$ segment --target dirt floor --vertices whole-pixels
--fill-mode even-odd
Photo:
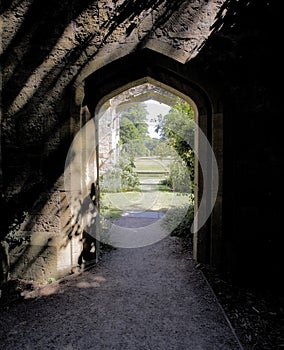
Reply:
[[[49,348],[50,349],[120,349],[120,347],[101,347],[92,346],[87,341],[84,347],[78,347],[75,337],[69,342],[68,328],[63,327],[64,333],[60,339],[60,332],[52,325],[50,336],[55,338],[48,342],[41,337],[47,336],[44,326],[37,330],[37,322],[42,322],[47,328],[50,323],[60,328],[58,320],[66,323],[70,317],[74,318],[75,312],[71,312],[70,308],[75,309],[82,307],[80,312],[89,313],[88,308],[96,302],[96,298],[90,294],[88,290],[94,290],[105,283],[99,276],[109,274],[111,268],[121,264],[120,268],[131,275],[129,267],[133,260],[119,254],[120,250],[113,250],[103,249],[98,265],[85,272],[75,275],[70,275],[65,279],[50,284],[44,287],[32,281],[10,280],[3,290],[0,300],[0,337],[5,350]],[[284,299],[243,288],[238,287],[221,278],[215,271],[206,266],[194,263],[190,256],[191,246],[191,240],[182,238],[170,238],[171,254],[166,240],[159,246],[167,256],[167,262],[163,259],[163,263],[168,263],[173,258],[174,265],[178,264],[176,258],[187,264],[187,268],[198,270],[205,276],[236,333],[241,345],[227,345],[227,347],[215,347],[197,344],[193,347],[175,347],[176,337],[169,349],[218,349],[271,350],[279,350],[284,349]],[[131,287],[124,291],[130,299],[133,295],[133,288],[141,286],[141,278],[149,276],[149,271],[144,273],[140,267],[138,277],[136,272]],[[144,250],[143,256],[133,259],[141,265],[148,259],[148,264],[157,264],[158,260],[150,262]],[[148,250],[148,254],[160,254],[156,244]],[[105,302],[112,302],[114,295],[108,294]],[[151,344],[143,347],[138,347],[132,349],[152,349]],[[159,283],[159,275],[156,271],[152,277]],[[82,336],[86,336],[86,334],[75,321]],[[127,324],[130,328],[135,319],[131,319]],[[43,315],[43,307],[48,309],[47,315]],[[77,315],[77,318],[84,320],[85,315]],[[149,309],[145,322],[149,322]],[[123,297],[121,294],[118,298],[122,304]],[[79,334],[74,328],[70,330],[75,334]],[[30,320],[33,314],[36,319]],[[164,308],[170,307],[165,303]],[[159,345],[153,348],[160,349]],[[107,323],[107,318],[102,320]],[[125,350],[132,347],[124,347]],[[107,311],[107,308],[100,311]],[[122,266],[121,258],[124,262]]]
[[[229,322],[200,270],[196,268],[191,256],[183,247],[180,239],[176,237],[168,237],[158,243],[141,248],[131,249],[118,248],[105,253],[96,266],[82,273],[51,284],[42,289],[26,295],[26,299],[10,305],[2,306],[0,320],[0,335],[2,348],[6,350],[39,349],[73,350],[102,349],[129,350],[211,350],[215,349],[238,350],[242,348]]]
[[[203,272],[213,289],[218,299],[225,311],[235,329],[238,336],[242,343],[245,350],[279,350],[284,349],[284,296],[274,292],[242,287],[233,284],[223,279],[213,270],[205,266],[200,266]]]
[[[197,267],[201,270],[214,292],[218,300],[222,306],[235,330],[237,335],[241,342],[244,350],[279,350],[284,349],[284,294],[266,289],[247,287],[241,286],[231,282],[229,278],[224,278],[208,265],[197,264]],[[190,238],[183,238],[183,245],[190,251],[192,251],[192,242]]]

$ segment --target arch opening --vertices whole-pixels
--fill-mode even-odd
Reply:
[[[98,138],[98,113],[107,101],[133,87],[143,84],[153,84],[174,95],[183,98],[192,105],[195,113],[195,121],[198,128],[195,139],[195,148],[199,155],[195,162],[195,177],[194,181],[196,214],[201,204],[204,208],[202,215],[196,215],[196,224],[194,229],[193,250],[194,257],[197,261],[211,264],[216,266],[222,261],[222,228],[220,224],[222,219],[222,192],[218,192],[219,176],[216,160],[222,164],[221,157],[222,138],[218,140],[217,159],[214,154],[214,143],[212,146],[212,139],[216,133],[220,133],[222,125],[222,114],[219,104],[213,107],[207,94],[198,82],[198,78],[193,71],[175,61],[149,50],[143,50],[139,54],[134,53],[116,61],[94,72],[85,80],[84,85],[79,87],[80,93],[85,92],[81,106],[81,125],[91,120],[93,121],[94,138]],[[99,170],[97,173],[94,188],[98,182],[99,178]],[[98,153],[97,158],[94,163],[99,164]],[[206,192],[206,199],[202,197]],[[206,139],[205,143],[200,140]],[[213,101],[217,99],[215,95]]]
[[[194,155],[193,151],[194,137],[194,110],[185,100],[151,81],[143,83],[139,82],[101,104],[97,113],[98,117],[99,170],[100,174],[101,202],[101,213],[102,231],[101,240],[108,239],[114,245],[130,247],[142,246],[154,243],[173,233],[181,235],[180,223],[187,221],[189,234],[194,214],[194,197],[193,193],[194,173]]]

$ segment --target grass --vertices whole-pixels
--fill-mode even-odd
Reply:
[[[179,193],[175,193],[171,191],[167,191],[164,189],[163,191],[159,190],[146,192],[127,192],[109,193],[105,193],[104,197],[102,201],[102,205],[106,207],[110,210],[112,214],[116,213],[117,214],[122,213],[123,210],[165,211],[171,208],[182,207],[185,205],[189,205],[189,195],[182,195]]]
[[[109,208],[101,214],[101,226],[104,232],[104,236],[109,244],[108,239],[108,232],[114,219],[118,219],[122,215],[124,211],[151,211],[164,213],[165,215],[161,221],[163,230],[172,235],[181,237],[189,235],[194,213],[193,203],[190,203],[190,199],[188,195],[166,191],[160,191],[159,190],[152,192],[131,192],[109,193],[105,194],[104,199],[104,206]]]
[[[119,218],[123,214],[123,210],[111,207],[103,206],[105,207],[101,208],[101,215],[103,215],[105,219],[109,219],[114,220]]]
[[[169,158],[163,160],[157,157],[140,157],[135,159],[136,172],[148,172],[139,175],[141,186],[140,190],[125,192],[104,192],[101,201],[101,215],[106,230],[109,218],[111,221],[120,217],[124,211],[149,211],[162,212],[166,213],[165,221],[167,227],[173,230],[178,226],[178,233],[184,230],[184,225],[188,224],[192,217],[188,218],[188,210],[192,213],[193,204],[190,199],[190,195],[188,194],[173,192],[164,182],[166,174],[162,172],[167,171],[172,160]]]
[[[142,171],[153,172],[161,172],[168,171],[169,169],[169,165],[170,165],[172,161],[169,157],[169,159],[161,159],[158,157],[139,157],[135,158],[135,164],[136,168],[135,171],[138,172]]]

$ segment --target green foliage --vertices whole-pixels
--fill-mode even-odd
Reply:
[[[193,222],[194,216],[194,209],[193,205],[183,205],[185,206],[173,208],[169,210],[163,220],[163,225],[168,232],[173,236],[183,237],[188,236],[192,233],[190,233],[190,228]]]
[[[134,171],[135,166],[133,157],[129,158],[121,158],[120,162],[120,166],[122,170],[121,178],[122,186],[122,191],[128,191],[139,190],[140,183],[138,174]]]
[[[145,145],[143,140],[141,139],[133,139],[135,140],[130,140],[129,142],[124,144],[122,148],[123,152],[128,154],[130,157],[143,156],[148,156],[150,155],[150,151],[149,150]]]
[[[8,229],[8,233],[5,238],[5,241],[9,244],[9,248],[11,249],[17,246],[21,245],[30,241],[30,236],[26,236],[22,234],[21,230],[21,226],[23,222],[28,216],[28,212],[23,211],[16,216],[13,221],[10,225]]]
[[[104,173],[100,175],[100,189],[102,193],[105,192],[119,192],[121,189],[121,178],[122,170],[117,166],[113,166],[105,171]]]
[[[100,180],[100,187],[102,192],[114,192],[129,191],[133,191],[139,189],[140,183],[138,175],[134,170],[135,166],[133,158],[131,156],[130,158],[125,155],[122,155],[119,164],[114,166],[107,170],[101,175]]]
[[[177,156],[170,169],[170,184],[175,191],[182,192],[189,192],[188,189],[191,189],[194,178],[194,152],[191,146],[194,144],[194,112],[191,106],[182,99],[178,98],[176,104],[171,109],[168,114],[163,117],[159,115],[159,123],[157,126],[157,130],[160,134],[161,138],[173,149],[175,150],[178,156]]]
[[[161,139],[155,138],[147,137],[144,142],[145,147],[148,149],[148,152],[150,156],[156,155],[155,151],[157,146],[158,146],[161,141],[159,140]]]
[[[154,155],[158,156],[162,158],[171,156],[172,157],[176,156],[176,153],[166,140],[162,140],[164,139],[158,141],[160,142],[156,145],[156,147],[154,151]]]
[[[133,103],[128,106],[121,114],[120,125],[120,143],[124,152],[126,152],[131,156],[145,156],[150,155],[150,151],[148,149],[145,144],[145,140],[149,139],[148,132],[148,125],[146,119],[148,113],[146,109],[146,105],[141,103]]]
[[[174,148],[180,157],[190,166],[193,153],[193,151],[190,146],[190,143],[192,146],[194,139],[194,112],[191,106],[186,102],[180,99],[178,99],[176,104],[172,107],[168,114],[161,119],[159,124],[160,134],[162,138],[167,140],[170,146]]]
[[[128,106],[121,114],[120,131],[121,144],[127,143],[131,140],[135,139],[139,139],[144,140],[148,135],[148,125],[146,119],[148,113],[145,104],[139,103],[133,103]]]
[[[48,283],[51,284],[56,282],[57,281],[56,278],[52,277],[48,278]]]
[[[177,158],[171,163],[170,168],[170,174],[168,179],[168,183],[170,187],[171,187],[173,191],[183,193],[189,193],[191,190],[192,183],[189,169],[184,161],[181,158]]]
[[[133,122],[126,117],[122,117],[120,121],[120,143],[123,144],[127,144],[133,140],[134,139],[139,139],[140,137],[139,131],[138,130],[135,126]]]
[[[140,137],[144,139],[148,134],[148,125],[146,121],[146,118],[148,114],[146,107],[146,105],[142,103],[131,103],[121,114],[122,119],[126,118],[133,123],[133,124],[137,130],[140,136]]]

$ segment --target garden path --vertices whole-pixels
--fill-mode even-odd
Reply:
[[[28,299],[2,309],[0,316],[0,329],[1,349],[10,350],[36,349],[77,350],[94,350],[101,349],[128,350],[238,350],[242,347],[221,307],[203,275],[194,262],[182,239],[170,236],[160,241],[145,247],[132,249],[118,248],[104,253],[96,266],[88,270],[48,285],[36,293],[28,295]]]

